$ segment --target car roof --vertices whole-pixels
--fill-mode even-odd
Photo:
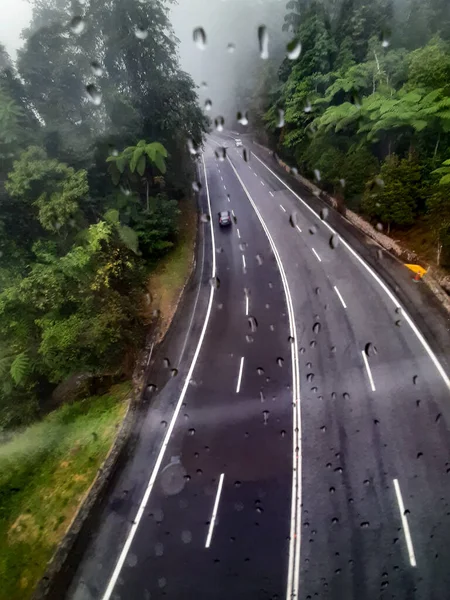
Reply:
[[[230,212],[228,211],[222,211],[219,213],[221,217],[225,216],[228,217],[230,216]]]

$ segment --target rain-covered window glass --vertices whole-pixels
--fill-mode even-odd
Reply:
[[[449,600],[450,576],[450,2],[442,0],[2,0],[0,42],[0,600],[313,599],[374,600]]]

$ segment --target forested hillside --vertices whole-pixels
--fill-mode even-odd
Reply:
[[[450,4],[445,0],[292,0],[286,4],[285,28],[302,47],[301,55],[295,60],[286,58],[279,69],[277,81],[266,95],[265,127],[273,146],[290,164],[326,190],[344,199],[347,206],[365,215],[381,230],[400,235],[406,232],[420,230],[436,262],[450,266]]]
[[[150,268],[176,241],[179,204],[190,186],[192,165],[186,151],[188,138],[200,139],[206,123],[198,104],[193,80],[179,68],[175,41],[164,0],[143,3],[138,0],[91,0],[81,3],[58,0],[35,1],[32,22],[15,65],[2,47],[0,54],[0,430],[32,421],[43,411],[54,386],[76,372],[119,377],[127,368],[125,361],[143,341],[141,311],[142,286]]]

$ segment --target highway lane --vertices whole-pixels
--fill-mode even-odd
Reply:
[[[97,533],[76,576],[68,598],[190,598],[264,598],[285,597],[290,544],[293,449],[293,379],[289,317],[279,268],[262,227],[236,178],[225,177],[224,170],[228,165],[216,159],[211,148],[206,148],[205,159],[213,221],[217,278],[212,280],[212,301],[208,324],[176,420],[161,419],[161,428],[168,431],[173,427],[163,455],[150,452],[145,474],[145,454],[150,442],[138,444],[139,468],[125,473],[134,495],[133,501],[123,513],[110,503],[106,508]],[[219,230],[217,212],[224,209],[234,211],[235,221],[230,229]],[[123,476],[113,491],[112,500],[122,497]],[[124,520],[122,526],[111,527],[112,511],[116,520]],[[156,477],[150,488],[145,485],[153,471]],[[152,434],[153,428],[145,428],[144,437]],[[160,469],[154,470],[155,459],[161,461]],[[181,401],[171,396],[172,407]],[[207,182],[202,178],[204,195]]]
[[[445,598],[449,581],[446,565],[449,555],[446,545],[449,535],[448,425],[449,421],[448,388],[416,335],[383,289],[340,242],[335,249],[330,246],[331,232],[252,154],[249,164],[242,159],[241,151],[231,147],[227,153],[238,175],[230,168],[230,176],[239,176],[264,217],[281,255],[290,285],[297,318],[297,337],[300,348],[302,430],[303,496],[300,591],[303,597],[325,594],[329,597],[362,598],[388,597],[405,598]],[[399,489],[405,504],[406,516],[399,512]],[[369,342],[369,356],[362,355]],[[294,227],[288,222],[294,213]],[[220,143],[220,136],[214,134],[213,138]]]

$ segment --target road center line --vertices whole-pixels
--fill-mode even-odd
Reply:
[[[246,307],[245,312],[246,316],[248,316],[249,310],[249,298],[247,294],[246,295]]]
[[[314,248],[312,248],[312,252],[314,253],[317,258],[320,263],[321,261],[321,259],[317,252]]]
[[[296,226],[297,229],[301,234],[302,232],[301,228],[297,225]]]
[[[280,203],[280,207],[285,213],[286,211],[286,210]]]
[[[224,188],[226,191],[226,185],[224,183]]]
[[[270,190],[269,193],[273,198],[274,196],[274,195]]]
[[[417,566],[413,545],[408,522],[407,517],[405,514],[405,509],[402,496],[401,491],[398,480],[394,478],[393,482],[398,504],[405,537],[407,546],[410,563],[413,568]]]
[[[205,545],[205,548],[209,548],[217,515],[220,498],[222,490],[224,477],[224,472],[220,475],[216,497],[214,503],[213,510],[211,518],[207,537]]]
[[[245,257],[246,256],[242,255],[242,259],[244,271],[246,268],[246,262]]]
[[[238,238],[240,239],[241,235],[240,237],[240,232],[238,228],[236,229]]]
[[[221,176],[221,180],[223,181],[223,176]]]
[[[334,289],[340,300],[344,308],[348,308],[347,307],[340,292],[337,287],[338,286],[334,286]]]
[[[365,364],[369,379],[372,391],[376,391],[376,390],[370,367],[365,351],[363,349],[362,353],[363,359]]]
[[[236,391],[236,393],[239,393],[240,391],[242,376],[244,360],[244,357],[241,357],[237,384]]]
[[[116,563],[114,570],[101,600],[109,600],[112,594],[127,556],[145,510],[157,477],[176,422],[182,406],[204,339],[210,316],[214,297],[215,287],[210,285],[210,295],[205,319],[198,343],[180,395],[171,420],[152,471],[148,484],[138,510]],[[213,222],[211,218],[210,222],[212,245],[212,277],[216,277],[216,253]],[[211,204],[205,163],[202,155],[209,214],[211,214]]]

